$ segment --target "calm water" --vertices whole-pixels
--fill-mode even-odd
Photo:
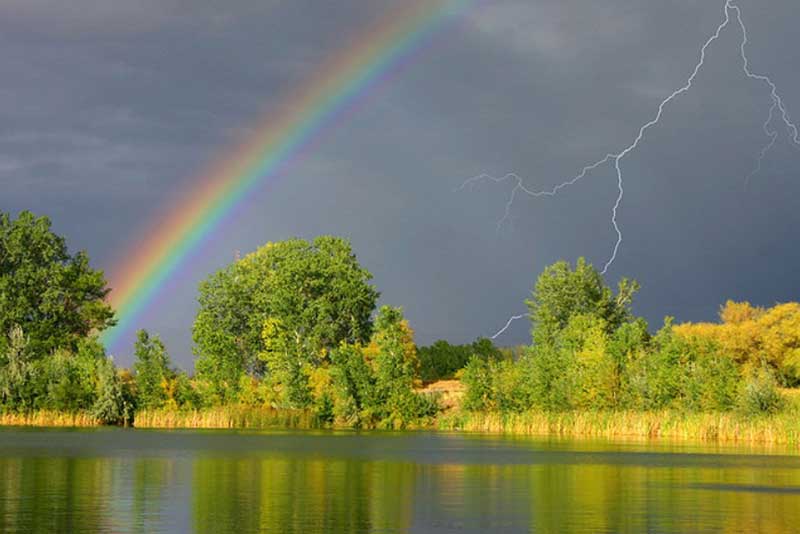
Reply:
[[[276,432],[156,431],[110,429],[83,431],[2,429],[0,433],[0,532],[248,532],[721,532],[788,532],[800,530],[800,458],[788,452],[767,454],[736,448],[541,440],[421,433],[380,434]]]

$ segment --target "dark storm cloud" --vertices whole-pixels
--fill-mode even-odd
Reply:
[[[610,167],[601,168],[554,200],[519,198],[513,209],[513,227],[494,231],[510,187],[494,184],[454,193],[461,180],[483,172],[519,172],[533,188],[551,187],[603,155],[626,147],[663,98],[686,81],[702,43],[722,20],[722,1],[602,2],[543,0],[490,2],[468,12],[418,52],[412,61],[351,118],[335,126],[308,156],[265,187],[191,261],[184,274],[157,302],[141,324],[163,335],[181,365],[191,366],[190,333],[197,281],[235,256],[270,240],[332,232],[350,237],[362,262],[374,273],[385,302],[404,306],[421,343],[444,337],[460,342],[492,332],[522,307],[537,272],[549,262],[584,255],[602,265],[615,239],[608,217],[617,190]],[[0,4],[0,173],[0,210],[48,213],[73,247],[88,248],[97,265],[107,266],[146,221],[192,186],[191,176],[250,132],[258,117],[280,105],[281,96],[301,84],[327,56],[396,2],[226,2],[132,2],[7,0]],[[610,277],[633,276],[644,284],[637,310],[656,323],[667,313],[684,320],[711,319],[724,298],[746,298],[761,304],[799,298],[797,231],[800,155],[783,136],[748,189],[743,184],[765,139],[760,127],[771,102],[764,87],[743,77],[737,52],[740,37],[733,25],[713,47],[692,91],[670,105],[661,124],[623,164],[626,192],[619,219],[626,237]],[[754,71],[769,73],[778,84],[790,110],[800,117],[800,76],[794,67],[797,6],[792,0],[763,3],[742,0]],[[510,330],[505,342],[525,342],[528,328],[520,323]]]

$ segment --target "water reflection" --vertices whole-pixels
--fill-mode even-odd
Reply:
[[[424,434],[347,435],[105,432],[41,432],[4,430],[0,432],[0,532],[236,532],[634,532],[788,532],[800,523],[800,459],[790,455],[757,455],[677,447],[623,446],[595,442],[557,443]]]

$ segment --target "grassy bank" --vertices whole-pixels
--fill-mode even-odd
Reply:
[[[77,412],[69,412],[47,411],[42,410],[38,411],[23,413],[0,413],[0,426],[30,426],[53,427],[88,427],[99,426],[101,423],[95,418],[85,413]]]
[[[607,411],[548,413],[539,412],[517,413],[478,413],[458,412],[441,417],[437,422],[437,429],[506,434],[575,437],[594,437],[611,439],[625,437],[660,438],[728,442],[800,445],[800,417],[793,413],[783,413],[766,416],[750,417],[734,413],[683,413],[675,411],[643,412]]]
[[[419,429],[538,436],[659,439],[765,444],[800,445],[800,417],[794,410],[773,415],[753,417],[735,413],[685,413],[674,411],[642,412],[620,411],[578,411],[558,413],[535,412],[517,413],[469,412],[454,410],[440,416],[431,424]],[[162,410],[141,411],[137,413],[134,426],[139,428],[252,429],[282,428],[287,429],[312,429],[325,427],[310,411],[229,406],[190,411]],[[99,422],[85,414],[38,411],[26,414],[0,413],[0,426],[84,427],[99,426]]]
[[[270,428],[309,429],[321,427],[319,422],[312,412],[301,410],[277,410],[269,408],[259,408],[233,405],[211,408],[200,410],[144,410],[136,412],[134,426],[140,428],[207,428],[211,429],[242,428],[251,429]]]

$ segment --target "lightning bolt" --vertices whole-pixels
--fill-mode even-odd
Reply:
[[[763,147],[759,153],[755,166],[745,179],[745,188],[749,187],[750,180],[760,172],[762,167],[763,161],[768,153],[774,145],[779,135],[778,132],[770,129],[770,125],[773,119],[775,110],[777,106],[774,100],[767,118],[762,126],[765,135],[769,138],[769,142]]]
[[[707,50],[731,23],[733,14],[741,31],[742,39],[739,46],[743,71],[747,78],[763,83],[769,88],[772,101],[768,116],[762,127],[769,141],[760,151],[754,169],[746,178],[746,183],[761,170],[763,161],[780,134],[770,127],[778,111],[793,146],[800,148],[800,132],[790,116],[774,82],[767,75],[752,73],[746,50],[748,42],[748,32],[743,20],[741,9],[733,0],[725,0],[723,11],[723,20],[700,48],[699,59],[685,83],[660,102],[654,117],[639,128],[637,135],[630,144],[617,153],[608,153],[602,158],[586,166],[575,176],[547,190],[533,190],[527,187],[521,177],[514,172],[498,177],[485,173],[466,180],[458,189],[470,188],[479,182],[490,181],[497,183],[512,181],[514,185],[505,206],[504,216],[497,223],[498,230],[509,220],[513,204],[518,194],[522,193],[532,197],[554,197],[563,189],[584,179],[589,173],[606,164],[612,163],[615,172],[618,193],[611,211],[611,224],[616,236],[611,253],[600,273],[605,274],[615,261],[623,240],[623,234],[618,221],[618,212],[624,197],[624,187],[621,161],[640,145],[649,129],[659,124],[667,105],[677,98],[691,89],[696,78],[705,63]],[[504,326],[490,338],[495,339],[504,333],[514,321],[528,316],[528,314],[513,315]]]
[[[515,315],[510,317],[505,325],[500,330],[490,337],[493,340],[503,334],[511,325],[515,321],[524,318],[529,314],[525,314]]]

